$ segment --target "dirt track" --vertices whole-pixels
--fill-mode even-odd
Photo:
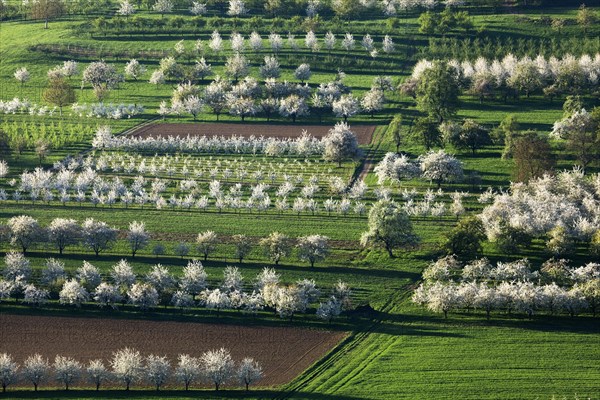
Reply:
[[[326,135],[331,128],[330,126],[298,125],[243,124],[225,123],[158,123],[144,126],[130,133],[131,136],[140,137],[157,137],[178,136],[182,137],[189,136],[231,136],[235,135],[240,136],[259,136],[283,138],[288,138],[299,137],[305,129],[312,137],[320,138]],[[376,125],[351,125],[350,128],[356,135],[359,144],[368,144],[371,142]]]
[[[263,365],[264,377],[260,386],[269,386],[287,383],[297,376],[343,339],[345,333],[287,327],[269,327],[207,324],[188,322],[153,321],[115,319],[49,317],[0,314],[0,353],[9,353],[20,363],[29,356],[37,352],[52,361],[57,354],[73,357],[85,363],[92,359],[101,358],[108,361],[114,351],[124,347],[132,347],[144,354],[167,355],[174,364],[178,355],[183,353],[198,357],[206,350],[224,347],[230,350],[235,361],[239,362],[243,357],[253,357]]]

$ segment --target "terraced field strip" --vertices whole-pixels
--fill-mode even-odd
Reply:
[[[139,130],[134,130],[128,134],[132,136],[145,138],[150,137],[166,137],[171,136],[175,137],[198,136],[242,136],[246,137],[255,136],[274,137],[283,139],[300,137],[305,130],[315,138],[321,138],[325,136],[332,127],[328,125],[287,125],[265,124],[208,123],[159,123],[144,127]],[[377,125],[351,125],[350,127],[357,137],[358,143],[364,145],[371,143]]]
[[[377,129],[375,136],[373,137],[373,141],[376,141],[375,147],[371,147],[368,152],[361,166],[360,172],[357,175],[357,180],[364,181],[370,171],[375,163],[375,158],[385,135],[389,126],[390,125]]]
[[[239,361],[245,357],[252,357],[260,362],[265,374],[260,386],[271,386],[284,384],[290,381],[320,358],[347,336],[346,332],[339,332],[290,327],[244,326],[185,322],[92,318],[76,318],[1,314],[0,319],[0,353],[9,353],[20,363],[36,352],[51,360],[57,355],[69,356],[83,362],[99,358],[109,361],[114,351],[126,347],[135,348],[144,355],[153,354],[167,356],[174,364],[179,354],[188,354],[198,357],[205,351],[224,347],[230,350],[235,361]]]
[[[385,352],[395,343],[397,338],[393,336],[385,336],[374,334],[377,327],[381,325],[382,319],[378,315],[374,319],[372,324],[364,329],[349,336],[321,360],[305,373],[299,377],[286,387],[280,399],[295,398],[302,398],[301,393],[335,393],[340,389],[345,387],[367,367]],[[381,309],[380,313],[387,313],[393,309],[398,296],[394,295]]]

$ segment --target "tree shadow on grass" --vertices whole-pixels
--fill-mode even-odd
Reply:
[[[421,314],[409,314],[378,312],[378,316],[382,321],[381,328],[376,328],[377,332],[381,330],[385,333],[404,335],[408,334],[435,335],[438,331],[440,336],[447,336],[448,331],[457,326],[475,328],[505,328],[529,330],[543,332],[566,332],[584,334],[600,334],[600,318],[587,315],[574,317],[551,315],[535,315],[531,318],[520,314],[509,315],[503,312],[492,313],[491,317],[488,321],[484,312],[470,312],[450,313],[446,320],[443,315]]]
[[[393,269],[371,268],[342,267],[340,266],[316,266],[313,268],[301,266],[287,265],[279,265],[275,267],[277,271],[301,272],[316,272],[331,275],[351,275],[360,276],[366,279],[375,277],[380,278],[384,278],[404,281],[405,280],[415,281],[421,278],[419,273]],[[222,263],[224,268],[226,263]]]
[[[420,336],[441,337],[464,338],[468,338],[469,336],[462,333],[452,332],[448,327],[431,325],[424,324],[420,325],[418,324],[414,325],[394,324],[384,322],[373,327],[372,331],[376,333],[385,334],[395,336]]]

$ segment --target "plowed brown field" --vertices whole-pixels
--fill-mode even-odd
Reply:
[[[239,362],[243,357],[253,357],[263,365],[264,377],[260,386],[272,386],[289,382],[324,355],[345,337],[345,333],[287,327],[270,327],[208,324],[204,323],[115,319],[53,317],[0,314],[0,353],[10,353],[19,364],[29,356],[37,352],[52,361],[56,355],[71,356],[84,363],[99,358],[106,360],[107,365],[114,351],[126,347],[136,348],[143,355],[153,354],[166,355],[174,365],[179,354],[201,355],[204,351],[224,347],[230,350],[235,361]]]
[[[191,136],[243,136],[248,137],[253,135],[258,136],[285,138],[290,138],[299,137],[305,129],[312,137],[321,138],[326,135],[332,126],[297,125],[242,124],[226,123],[158,123],[147,125],[130,133],[131,136],[140,137],[157,137],[178,136],[182,137]],[[376,125],[351,125],[351,130],[356,134],[359,144],[368,144],[371,142]]]

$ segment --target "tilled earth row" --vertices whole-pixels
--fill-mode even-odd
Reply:
[[[255,136],[260,137],[293,138],[301,136],[304,129],[311,135],[316,138],[323,138],[329,131],[332,126],[308,125],[285,125],[218,123],[158,123],[144,126],[130,133],[131,136],[144,138],[153,137],[165,137],[172,136],[176,137],[199,136],[242,136],[246,137]],[[375,125],[351,125],[350,128],[355,134],[359,144],[370,144],[376,127]]]
[[[0,353],[9,353],[20,365],[28,356],[38,353],[52,361],[56,355],[70,356],[84,363],[94,359],[104,359],[107,366],[114,351],[127,347],[138,349],[142,355],[154,354],[168,357],[174,366],[180,353],[198,357],[205,351],[224,347],[230,350],[233,358],[237,363],[245,357],[251,357],[259,361],[265,374],[260,386],[271,386],[283,384],[290,381],[323,356],[345,337],[346,333],[290,327],[270,327],[164,321],[130,320],[126,319],[31,316],[0,314]],[[53,380],[48,380],[48,385],[57,385]],[[169,386],[173,388],[175,384],[171,382]]]

